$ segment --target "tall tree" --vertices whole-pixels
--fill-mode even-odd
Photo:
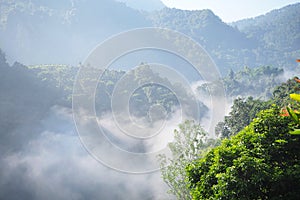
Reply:
[[[192,121],[186,121],[179,125],[179,130],[174,130],[174,141],[168,145],[172,153],[172,158],[169,158],[165,155],[160,155],[161,169],[162,176],[164,181],[166,182],[170,189],[169,192],[177,197],[177,199],[184,199],[186,200],[191,199],[190,191],[187,186],[186,177],[187,179],[185,168],[187,164],[200,157],[205,150],[216,145],[216,140],[210,139],[207,136],[207,134],[202,127],[198,124]]]
[[[251,121],[255,118],[257,113],[260,111],[269,107],[269,103],[258,99],[254,99],[253,97],[249,97],[246,99],[242,98],[238,98],[234,100],[233,107],[232,105],[231,110],[228,116],[225,116],[224,121],[218,123],[215,129],[216,134],[222,138],[227,138],[238,133],[240,131],[246,126],[250,124]]]

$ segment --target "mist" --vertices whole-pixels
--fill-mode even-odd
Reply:
[[[0,199],[103,199],[161,199],[165,198],[170,199],[171,197],[166,194],[167,187],[161,179],[159,171],[151,173],[137,174],[123,173],[105,166],[94,159],[84,148],[76,132],[70,108],[54,106],[48,115],[37,124],[42,130],[37,137],[28,140],[22,148],[17,151],[2,154],[0,160],[1,165],[0,174],[1,178],[0,183],[1,190],[0,195]],[[129,161],[124,161],[123,158],[113,158],[123,160],[125,165]],[[20,129],[19,132],[26,131],[26,129]],[[31,134],[28,130],[26,134]]]
[[[178,125],[188,119],[198,121],[211,138],[216,138],[214,131],[216,124],[224,119],[229,112],[235,98],[251,96],[263,99],[271,98],[273,88],[300,73],[299,63],[295,62],[299,52],[299,3],[282,8],[252,19],[247,19],[228,24],[210,10],[184,10],[167,8],[160,0],[66,0],[59,1],[17,0],[5,0],[0,2],[0,184],[0,199],[31,199],[62,199],[105,199],[155,200],[176,198],[168,193],[168,187],[161,177],[160,166],[157,156],[161,154],[172,155],[167,145],[174,140],[174,129],[178,129]],[[235,73],[231,76],[225,75],[231,70]]]

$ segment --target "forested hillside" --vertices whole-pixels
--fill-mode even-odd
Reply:
[[[216,132],[221,139],[213,140],[206,137],[207,133],[202,129],[200,124],[188,121],[180,125],[178,130],[174,130],[175,141],[168,145],[173,154],[173,158],[170,165],[166,166],[166,158],[162,154],[161,161],[161,168],[164,180],[169,186],[169,191],[179,199],[218,199],[222,198],[227,199],[285,199],[297,200],[300,188],[300,152],[300,126],[299,115],[300,97],[299,93],[300,89],[300,82],[298,78],[289,80],[274,88],[272,98],[266,101],[250,97],[246,99],[240,97],[234,101],[231,111],[224,121],[219,123],[216,128]]]
[[[61,0],[63,1],[46,1],[15,0],[1,2],[0,7],[0,15],[1,21],[0,34],[1,48],[5,51],[12,62],[17,61],[30,65],[50,63],[76,65],[84,59],[93,48],[105,39],[113,34],[126,30],[138,27],[151,26],[144,17],[141,12],[128,7],[123,3],[112,0],[90,1],[81,0],[77,1]]]
[[[187,178],[191,192],[192,199],[217,199],[221,198],[230,199],[289,199],[294,200],[298,199],[300,179],[300,171],[299,167],[300,161],[300,140],[299,135],[291,135],[289,131],[298,126],[287,117],[280,116],[280,110],[275,105],[271,108],[260,112],[252,122],[235,136],[222,141],[221,145],[209,151],[200,159],[196,159],[187,166]]]
[[[295,59],[299,53],[299,31],[300,17],[298,13],[300,3],[288,6],[271,12],[253,19],[247,19],[236,22],[229,25],[224,22],[210,10],[190,11],[186,11],[182,10],[165,8],[150,15],[150,18],[155,26],[170,28],[184,33],[196,40],[209,52],[224,75],[228,69],[238,70],[245,66],[252,68],[258,66],[267,65],[276,67],[292,69],[295,65]]]
[[[243,20],[230,24],[226,24],[210,10],[187,11],[176,9],[164,8],[158,11],[144,12],[127,7],[125,3],[117,2],[113,0],[98,1],[91,1],[87,3],[82,0],[71,3],[66,0],[61,2],[19,1],[9,1],[1,4],[1,27],[0,32],[2,48],[8,55],[8,59],[12,62],[16,60],[25,64],[57,63],[59,64],[76,65],[84,59],[92,48],[111,35],[134,28],[140,28],[152,26],[173,29],[181,32],[191,37],[201,44],[209,53],[216,63],[222,74],[226,74],[230,68],[235,71],[247,66],[251,68],[264,65],[292,69],[295,65],[295,59],[299,53],[299,17],[298,12],[299,4],[295,4],[252,19]]]
[[[251,55],[252,43],[246,36],[238,30],[226,24],[210,10],[190,11],[166,8],[150,15],[150,18],[154,26],[170,28],[184,33],[191,37],[201,44],[211,55],[222,73],[226,72],[226,69],[230,68],[235,69],[239,69],[243,65],[251,65],[247,61]]]
[[[26,131],[20,131],[20,129],[25,129],[29,128],[28,132],[34,132],[30,127],[36,125],[39,120],[44,117],[52,106],[58,103],[61,96],[62,92],[48,81],[43,81],[37,77],[34,73],[25,66],[19,63],[16,63],[11,66],[7,63],[4,53],[0,50],[0,88],[1,92],[0,101],[0,129],[1,137],[0,144],[1,152],[9,152],[18,149],[29,140],[33,137],[32,134],[26,134]]]
[[[246,34],[247,38],[250,39],[255,47],[254,53],[257,54],[252,62],[257,62],[255,63],[259,65],[264,64],[269,64],[273,63],[274,65],[283,66],[291,69],[294,65],[294,61],[297,56],[299,56],[300,32],[299,34],[300,26],[300,18],[299,14],[300,4],[299,2],[298,4],[290,5],[280,9],[272,11],[270,13],[250,19],[243,20],[232,23],[233,26],[239,29],[242,33]]]
[[[299,200],[300,185],[300,2],[251,19],[247,19],[227,24],[209,9],[189,11],[165,7],[159,0],[143,1],[125,0],[64,0],[60,1],[18,0],[5,0],[0,3],[0,199],[17,200],[113,199],[152,200],[162,199],[197,200],[238,199]],[[106,66],[97,66],[94,61],[108,58],[110,53],[127,47],[140,37],[134,37],[109,44],[98,58],[91,50],[108,38],[128,30],[145,27],[158,27],[180,32],[201,45],[204,52],[194,52],[194,48],[188,48],[176,38],[173,43],[183,44],[176,47],[199,59],[195,59],[196,64],[203,64],[201,70],[186,58],[166,49],[158,49],[150,47],[133,49],[114,59]],[[216,65],[217,70],[207,67],[206,59],[202,62],[202,53]],[[204,80],[208,73],[213,80]],[[150,34],[149,41],[156,42]]]

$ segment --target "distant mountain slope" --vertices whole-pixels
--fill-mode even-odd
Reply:
[[[288,64],[295,65],[295,59],[299,57],[300,53],[300,16],[299,12],[300,8],[300,3],[287,6],[280,9],[274,10],[264,15],[259,16],[254,18],[242,20],[232,23],[232,25],[238,28],[242,32],[246,34],[252,41],[256,41],[257,51],[257,63],[276,63],[280,65],[285,64],[281,61],[288,61]]]
[[[189,11],[185,10],[173,9],[165,8],[165,9],[152,13],[149,18],[150,18],[154,26],[169,28],[182,32],[190,36],[201,44],[210,54],[223,72],[228,68],[238,68],[248,62],[245,58],[249,57],[249,49],[253,48],[251,40],[247,38],[245,34],[241,33],[238,29],[232,27],[225,23],[210,10]]]
[[[298,50],[300,42],[300,17],[299,13],[300,7],[300,3],[296,4],[290,5],[280,9],[271,11],[265,15],[262,15],[254,18],[241,20],[233,23],[232,25],[237,27],[237,28],[248,36],[254,38],[268,48],[273,48],[277,50]]]
[[[72,1],[66,0],[59,1],[15,0],[1,2],[0,8],[1,22],[0,36],[1,48],[7,53],[8,57],[12,56],[11,60],[17,60],[26,64],[55,63],[77,64],[84,59],[91,50],[102,41],[113,34],[126,30],[134,28],[148,26],[150,25],[139,11],[133,9],[128,7],[123,3],[117,2],[113,0],[90,1],[84,0],[76,0]]]
[[[174,29],[178,31],[183,32],[194,38],[207,48],[212,49],[218,48],[218,46],[229,48],[248,48],[249,44],[246,39],[245,35],[241,33],[236,29],[230,26],[225,23],[217,16],[210,10],[206,10],[192,11],[166,8],[158,12],[153,13],[150,17],[152,21],[154,26],[156,26]]]
[[[150,11],[159,10],[165,7],[161,0],[115,0],[117,1],[126,3],[126,5],[132,8],[139,10]]]
[[[263,65],[271,65],[275,67],[293,68],[297,65],[295,59],[299,57],[300,51],[300,16],[298,12],[300,4],[294,4],[253,19],[239,21],[229,25],[225,23],[210,10],[190,11],[166,8],[153,12],[143,12],[129,7],[124,3],[113,0],[64,0],[60,1],[16,0],[3,0],[0,5],[0,46],[6,53],[9,61],[18,61],[29,65],[42,64],[63,64],[76,65],[85,59],[88,54],[94,47],[107,38],[117,33],[135,28],[147,27],[151,26],[167,28],[179,31],[191,37],[200,43],[209,53],[223,74],[227,73],[229,69],[238,70],[246,66],[251,68]]]
[[[211,55],[223,73],[227,71],[231,68],[236,70],[245,66],[254,67],[264,65],[271,65],[277,67],[282,67],[291,69],[297,65],[295,60],[300,54],[300,17],[299,13],[300,7],[300,3],[291,5],[278,10],[275,10],[265,15],[260,16],[253,19],[242,20],[231,24],[226,24],[217,16],[209,10],[189,11],[165,8],[152,14],[150,17],[154,26],[165,27],[180,31],[190,36],[200,43]]]

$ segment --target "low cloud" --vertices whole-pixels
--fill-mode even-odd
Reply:
[[[54,107],[48,116],[39,123],[45,129],[37,136],[32,138],[23,146],[21,150],[3,154],[0,158],[1,169],[0,170],[0,199],[59,199],[72,199],[76,200],[85,199],[172,199],[166,193],[167,187],[161,178],[159,172],[144,174],[132,174],[122,173],[109,168],[96,161],[83,147],[75,130],[70,109],[59,107]]]

